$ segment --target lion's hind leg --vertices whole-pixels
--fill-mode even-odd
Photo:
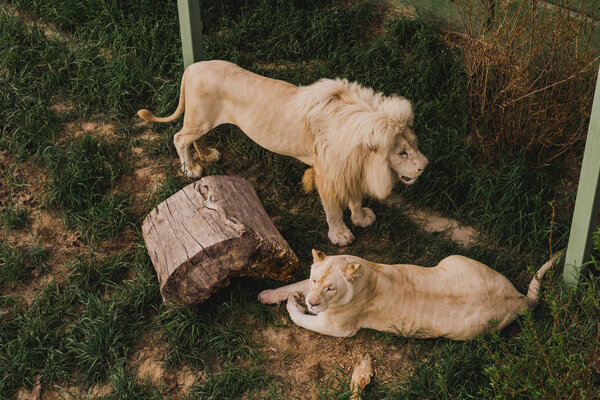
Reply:
[[[219,161],[221,157],[220,153],[217,149],[208,147],[205,144],[202,137],[201,137],[192,143],[200,160],[206,162],[214,162]]]
[[[190,148],[193,144],[201,160],[206,161],[214,161],[220,159],[220,153],[215,149],[209,149],[201,141],[202,136],[212,129],[212,126],[200,127],[186,127],[185,122],[183,127],[174,137],[174,144],[181,163],[181,168],[185,175],[191,178],[202,177],[202,166],[193,159]]]

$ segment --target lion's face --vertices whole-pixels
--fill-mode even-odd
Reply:
[[[342,305],[346,304],[352,300],[354,293],[352,281],[354,274],[359,267],[359,264],[350,264],[339,257],[328,257],[323,253],[319,251],[313,250],[314,263],[311,268],[310,280],[311,284],[310,289],[306,297],[306,303],[308,310],[314,313],[320,313],[326,310],[333,305]]]
[[[390,149],[388,156],[388,161],[390,166],[398,176],[399,180],[408,185],[413,184],[423,171],[428,164],[428,160],[419,150],[417,146],[417,140],[416,136],[410,127],[406,126],[401,134],[397,135],[394,145]]]

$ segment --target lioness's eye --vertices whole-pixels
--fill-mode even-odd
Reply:
[[[328,287],[327,290],[329,292],[333,291],[336,289],[332,287]]]
[[[312,280],[312,283],[316,284],[316,280]]]
[[[407,152],[408,151],[404,150],[398,154],[403,157],[407,156]]]

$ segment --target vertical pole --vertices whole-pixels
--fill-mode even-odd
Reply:
[[[185,68],[195,62],[202,60],[203,56],[202,27],[200,16],[200,5],[199,0],[177,0],[178,6],[179,22],[182,45],[184,64]]]
[[[575,205],[567,250],[563,275],[563,279],[566,285],[573,287],[577,285],[582,267],[590,256],[592,243],[591,238],[596,226],[600,204],[600,69],[599,69],[588,132],[581,170]]]

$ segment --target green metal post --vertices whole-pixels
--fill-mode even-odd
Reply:
[[[600,71],[599,69],[586,143],[581,170],[570,234],[564,266],[563,279],[566,285],[573,287],[578,284],[580,271],[590,255],[592,243],[591,238],[596,225],[600,203]]]
[[[200,5],[199,0],[177,0],[178,6],[179,21],[182,45],[183,50],[184,68],[194,63],[203,59],[202,26],[200,16]]]

